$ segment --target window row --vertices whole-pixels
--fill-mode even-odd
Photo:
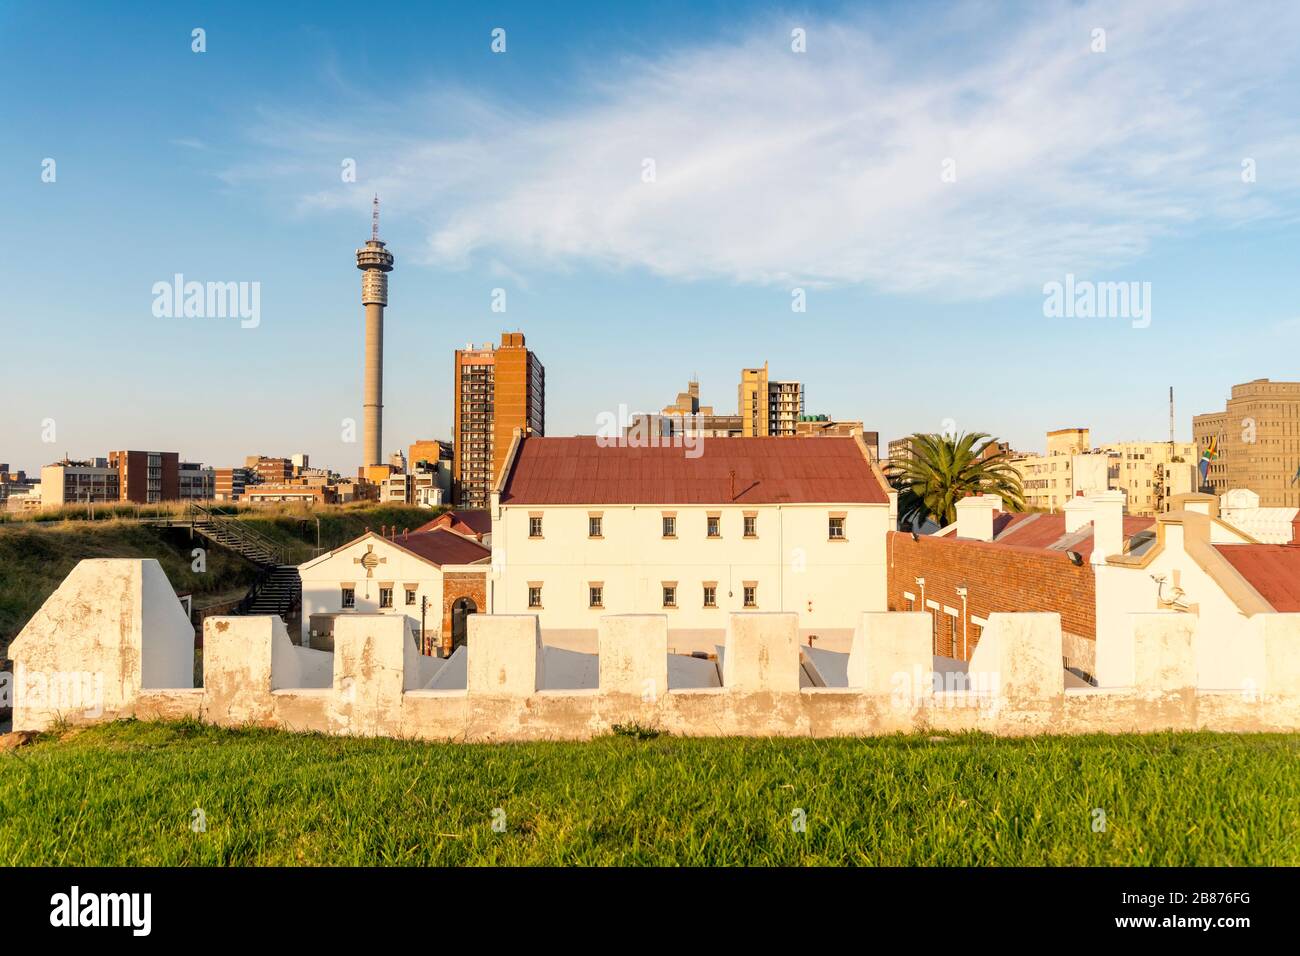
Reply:
[[[379,587],[379,608],[394,608],[394,587],[389,585]],[[341,608],[346,609],[354,609],[356,605],[355,587],[341,586]],[[404,588],[404,600],[405,606],[417,606],[418,588],[409,586]]]
[[[588,608],[601,610],[605,607],[603,582],[590,582],[587,587]],[[678,606],[678,585],[674,582],[664,582],[661,586],[662,608],[675,610]],[[758,608],[758,587],[756,582],[745,582],[742,586],[742,596],[743,608],[752,609]],[[701,608],[717,608],[718,587],[716,582],[709,582],[702,585]],[[539,583],[531,583],[528,587],[528,609],[543,610],[543,585]]]
[[[828,519],[828,540],[844,540],[846,536],[846,517],[842,515],[830,515]],[[662,538],[674,540],[677,536],[677,515],[665,513],[662,517]],[[742,523],[742,534],[744,538],[758,538],[758,516],[754,514],[745,514]],[[721,538],[721,515],[708,515],[706,519],[705,534],[706,538]],[[603,515],[588,515],[588,537],[595,539],[603,538]],[[543,517],[539,515],[529,515],[529,538],[543,538]]]

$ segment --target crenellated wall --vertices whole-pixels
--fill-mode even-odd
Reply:
[[[827,664],[798,643],[798,617],[791,613],[731,613],[717,687],[673,687],[667,652],[668,618],[658,614],[605,616],[600,621],[598,686],[584,690],[547,690],[547,660],[537,619],[530,615],[471,616],[463,690],[427,690],[446,662],[420,655],[408,623],[402,616],[356,614],[337,619],[333,654],[296,646],[276,618],[234,617],[208,619],[205,631],[204,688],[166,687],[139,677],[155,653],[171,667],[182,646],[192,654],[192,637],[183,626],[147,636],[165,594],[138,584],[152,578],[151,562],[121,561],[71,575],[12,645],[17,671],[14,729],[39,730],[60,719],[81,723],[131,715],[144,719],[192,716],[229,727],[250,724],[324,733],[467,741],[585,739],[631,723],[684,736],[857,736],[919,731],[980,731],[1010,735],[1205,729],[1224,731],[1300,731],[1300,614],[1255,616],[1243,639],[1253,644],[1264,669],[1238,690],[1195,691],[1195,616],[1168,611],[1132,615],[1133,687],[1065,689],[1062,678],[1060,619],[1051,613],[993,614],[966,672],[936,674],[927,614],[863,612],[840,680],[847,686],[807,686],[806,674]],[[98,708],[30,695],[31,687],[57,687],[61,676],[50,669],[112,677]],[[85,608],[124,587],[132,591],[107,614],[86,614]],[[75,615],[79,631],[65,630]]]

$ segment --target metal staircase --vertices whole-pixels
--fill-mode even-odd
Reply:
[[[246,596],[234,610],[237,615],[278,615],[291,630],[301,613],[302,586],[297,567],[291,564],[291,550],[233,516],[224,514],[202,505],[191,503],[187,515],[189,528],[202,537],[226,549],[236,552],[259,568],[258,575]]]

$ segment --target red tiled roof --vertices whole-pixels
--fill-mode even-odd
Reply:
[[[425,532],[440,528],[449,528],[459,533],[480,536],[491,532],[491,515],[489,511],[476,509],[445,512],[416,529],[417,532]]]
[[[502,495],[502,503],[538,505],[553,504],[658,504],[887,503],[887,494],[853,437],[720,438],[703,440],[699,458],[687,458],[683,447],[601,447],[594,436],[556,438],[530,437],[522,440]]]
[[[1269,604],[1279,613],[1300,612],[1300,548],[1293,545],[1255,544],[1227,544],[1214,546]]]
[[[439,528],[432,531],[419,531],[390,538],[391,542],[438,566],[449,564],[468,564],[490,556],[491,550],[470,539],[443,528]]]

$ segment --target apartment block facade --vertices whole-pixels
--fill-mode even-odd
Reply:
[[[452,494],[457,505],[466,508],[487,508],[491,490],[509,450],[515,429],[522,429],[525,435],[543,436],[545,429],[545,376],[543,364],[527,346],[523,333],[502,333],[500,346],[467,347],[455,352],[454,377],[454,439],[452,478]]]
[[[738,393],[738,410],[741,420],[741,437],[793,436],[797,434],[797,423],[804,414],[804,390],[801,382],[770,380],[768,362],[760,368],[742,369]]]
[[[1233,386],[1224,411],[1193,416],[1193,435],[1197,460],[1205,457],[1208,468],[1201,489],[1220,495],[1232,489],[1247,489],[1260,495],[1260,505],[1267,507],[1300,507],[1300,382],[1274,382],[1267,378]]]

